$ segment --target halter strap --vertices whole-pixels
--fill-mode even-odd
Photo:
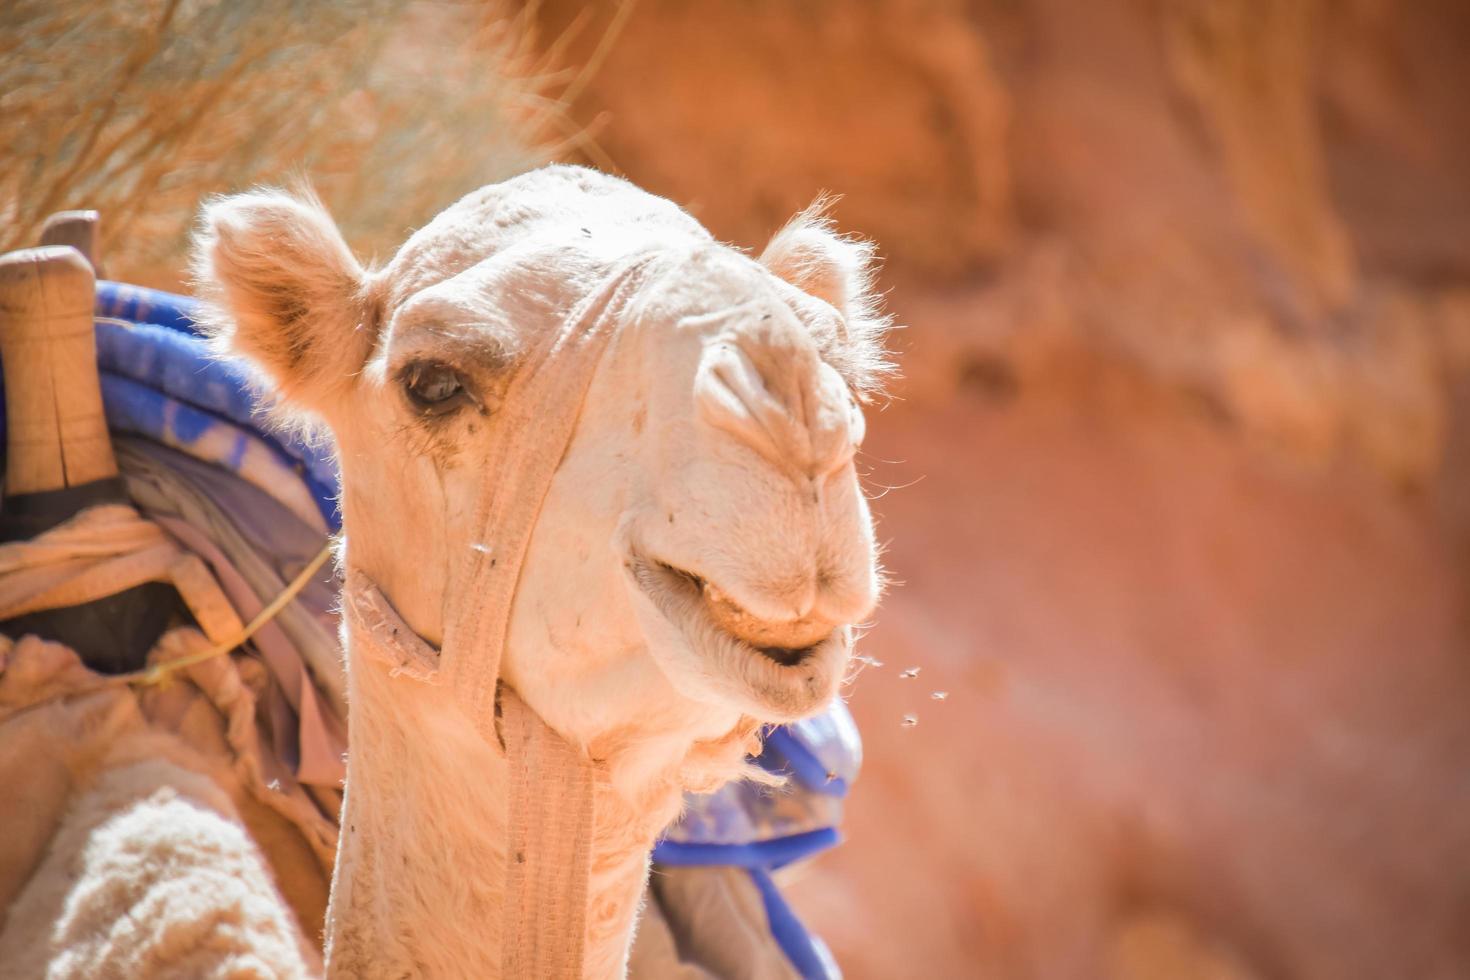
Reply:
[[[511,383],[486,456],[486,469],[496,477],[486,481],[474,514],[481,536],[449,584],[443,651],[436,649],[411,629],[368,575],[348,565],[343,604],[354,649],[389,665],[392,671],[426,683],[448,683],[483,736],[507,761],[507,842],[501,976],[578,980],[583,976],[594,807],[597,785],[606,780],[604,769],[556,733],[499,678],[512,604],[528,544],[549,487],[572,438],[594,372],[650,257],[643,255],[610,276],[547,342],[531,353]]]
[[[482,530],[476,547],[463,547],[459,574],[451,580],[446,607],[443,665],[448,681],[488,742],[496,744],[494,703],[513,601],[529,542],[553,478],[569,446],[596,368],[619,323],[619,316],[653,255],[633,259],[607,278],[557,332],[529,353],[507,390],[485,455],[485,469],[495,477],[484,482],[472,526]]]
[[[507,764],[507,842],[502,934],[502,978],[530,977],[579,980],[583,975],[595,795],[605,770],[552,730],[510,687],[499,685],[499,734]],[[358,570],[351,570],[343,589],[344,613],[351,627],[353,650],[389,666],[391,676],[405,675],[420,682],[437,683],[440,652],[410,628],[372,580]]]

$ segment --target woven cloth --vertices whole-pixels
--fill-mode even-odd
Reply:
[[[7,809],[6,835],[0,841],[0,908],[5,908],[37,866],[70,801],[86,790],[90,775],[119,759],[162,753],[211,778],[225,790],[278,875],[282,890],[305,929],[320,927],[337,836],[335,822],[295,778],[257,722],[257,708],[274,683],[263,663],[247,653],[214,656],[180,669],[166,685],[134,685],[135,676],[103,675],[90,671],[70,648],[33,637],[0,637],[0,783],[27,805]],[[240,634],[241,619],[202,560],[128,505],[102,505],[85,511],[34,539],[0,545],[0,620],[39,609],[64,607],[100,598],[148,581],[172,582],[201,628],[179,627],[165,632],[148,655],[149,668],[197,655]]]
[[[107,504],[90,508],[33,539],[0,544],[0,621],[38,610],[69,607],[108,596],[150,581],[170,582],[177,588],[199,628],[177,628],[163,634],[148,655],[148,667],[191,656],[241,635],[242,620],[203,561],[129,505]],[[234,659],[224,654],[192,665],[180,673],[228,717],[226,737],[247,785],[265,787],[268,781],[280,788],[282,776],[297,784],[274,752],[263,754],[256,722],[256,696],[245,696]],[[44,701],[108,689],[128,689],[136,675],[101,675],[87,669],[70,649],[52,642],[44,645],[53,659],[65,653],[77,662],[63,674],[38,670],[20,655],[35,648],[35,637],[0,637],[11,654],[0,661],[0,685],[5,689],[4,703],[27,709]],[[279,788],[262,795],[269,805],[280,808],[307,835],[317,856],[329,867],[335,851],[336,827],[296,786],[294,803],[286,804]],[[261,673],[261,664],[250,658],[252,675]],[[144,699],[155,692],[144,686],[136,695]],[[57,675],[71,678],[65,684],[55,685]],[[45,674],[45,684],[34,679]]]
[[[40,610],[71,607],[109,596],[149,581],[173,583],[209,640],[220,643],[241,630],[241,621],[199,557],[183,549],[156,524],[146,520],[130,505],[109,504],[90,508],[36,538],[0,545],[0,622]]]

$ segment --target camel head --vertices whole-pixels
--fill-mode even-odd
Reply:
[[[441,642],[465,549],[482,547],[475,506],[485,482],[500,479],[485,460],[531,352],[610,281],[625,284],[610,312],[616,327],[587,384],[564,395],[582,402],[575,426],[540,509],[518,577],[501,675],[554,730],[587,747],[662,732],[713,738],[742,721],[783,722],[819,712],[835,694],[848,666],[853,626],[869,615],[881,590],[872,524],[853,464],[864,426],[859,404],[882,374],[883,328],[868,287],[868,247],[835,235],[819,213],[802,215],[777,236],[758,261],[716,241],[688,213],[619,179],[574,167],[551,167],[471,193],[413,235],[384,268],[368,271],[354,259],[325,210],[309,196],[262,191],[219,200],[206,210],[199,248],[200,282],[222,314],[214,328],[223,346],[254,365],[284,411],[325,424],[341,461],[346,547],[354,565],[368,570],[406,622],[433,645]]]

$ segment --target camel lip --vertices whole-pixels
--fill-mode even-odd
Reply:
[[[709,583],[702,577],[666,561],[643,554],[635,549],[630,551],[625,566],[633,579],[662,615],[679,627],[692,642],[706,629],[751,656],[762,658],[778,668],[795,669],[805,666],[833,642],[841,642],[842,629],[835,627],[817,641],[801,647],[764,646],[753,643],[721,627],[704,606],[705,589]]]

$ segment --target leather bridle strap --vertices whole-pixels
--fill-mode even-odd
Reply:
[[[583,977],[594,804],[605,771],[579,748],[560,737],[499,678],[513,600],[529,542],[550,484],[568,447],[601,355],[622,321],[625,306],[649,261],[645,255],[615,271],[540,347],[530,352],[507,391],[486,451],[484,486],[473,525],[483,530],[449,584],[443,651],[436,650],[408,627],[369,578],[349,562],[343,607],[351,625],[354,648],[389,664],[393,671],[428,683],[449,684],[482,735],[507,762],[507,843],[501,977],[576,978]]]

